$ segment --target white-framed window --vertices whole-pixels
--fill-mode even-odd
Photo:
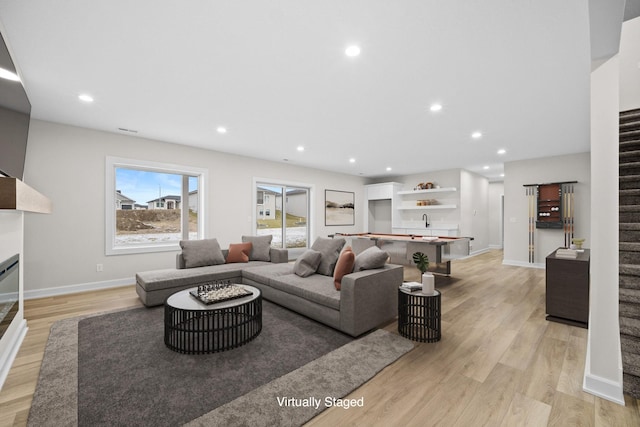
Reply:
[[[314,185],[254,177],[253,184],[254,203],[256,215],[254,219],[254,232],[258,235],[273,235],[272,246],[288,248],[291,259],[295,258],[310,246],[311,233],[313,221],[313,203]],[[257,202],[262,198],[262,203]]]
[[[170,251],[180,250],[179,241],[204,238],[206,218],[205,187],[208,182],[208,170],[203,168],[107,156],[106,161],[105,184],[105,254],[110,255]],[[132,200],[133,209],[117,209],[116,194]]]

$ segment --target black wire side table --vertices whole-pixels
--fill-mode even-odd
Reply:
[[[250,291],[252,295],[228,301],[206,305],[197,300],[188,293],[196,288],[180,291],[168,297],[165,303],[164,314],[164,343],[170,350],[185,354],[201,354],[219,352],[232,349],[248,343],[260,334],[262,327],[262,298],[260,290],[254,287],[246,285],[239,285]]]
[[[413,292],[399,288],[398,291],[398,331],[400,335],[415,341],[431,343],[441,340],[441,293],[436,289],[433,296],[424,294],[420,291]]]

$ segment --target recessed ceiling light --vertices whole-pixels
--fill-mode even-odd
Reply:
[[[297,149],[297,151],[302,152],[304,151],[304,147],[302,146],[298,146]]]
[[[506,150],[504,149],[499,149],[497,152],[497,154],[502,155],[506,153]]]
[[[88,103],[92,103],[94,100],[95,99],[91,96],[87,94],[82,94],[78,96],[78,99],[84,102]]]
[[[499,175],[501,176],[499,177],[503,177],[506,175],[503,173]]]
[[[435,112],[441,111],[442,109],[443,108],[441,104],[432,104],[430,107],[430,111]]]
[[[221,134],[223,134],[227,133],[227,129],[225,127],[219,126],[221,127],[217,127],[216,131]]]
[[[487,166],[484,166],[483,169],[485,170],[487,170],[491,167]]]
[[[13,81],[20,81],[20,80],[19,76],[15,73],[10,71],[3,68],[0,68],[0,78],[1,78]]]
[[[348,46],[345,51],[345,54],[350,57],[355,57],[360,55],[361,51],[360,47],[356,45],[350,45],[352,46]]]
[[[478,131],[476,131],[471,134],[471,138],[478,139],[482,137],[482,133]]]
[[[390,171],[393,169],[391,167],[387,167],[386,170],[386,171]]]
[[[356,159],[355,161],[355,158],[350,158],[349,161],[351,163],[355,163]]]

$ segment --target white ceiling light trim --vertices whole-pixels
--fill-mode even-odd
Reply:
[[[87,94],[80,94],[78,97],[79,100],[86,103],[90,103],[94,102],[94,98],[91,95]]]
[[[430,111],[433,112],[438,112],[442,110],[443,106],[440,104],[432,104],[430,107]]]
[[[345,50],[345,54],[349,57],[356,57],[360,55],[361,51],[360,47],[356,45],[349,45]]]
[[[482,138],[483,135],[482,132],[478,131],[476,131],[472,133],[471,136],[473,139],[478,139]]]
[[[227,129],[225,127],[221,126],[220,126],[218,127],[217,127],[216,131],[220,134],[225,134],[227,133]]]

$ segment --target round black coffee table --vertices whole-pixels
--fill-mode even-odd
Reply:
[[[247,343],[260,334],[262,327],[262,299],[260,290],[254,287],[246,285],[238,285],[253,293],[252,295],[228,301],[207,305],[195,299],[189,292],[198,288],[193,288],[177,292],[168,297],[165,303],[164,316],[164,337],[165,345],[170,349],[180,353],[189,354],[200,354],[218,352],[235,348]]]

